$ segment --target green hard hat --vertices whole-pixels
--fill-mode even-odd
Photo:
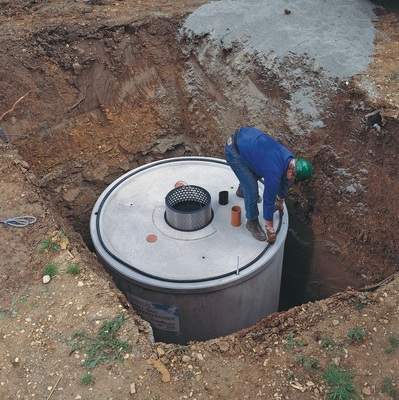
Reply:
[[[312,173],[312,166],[309,161],[306,160],[301,158],[298,158],[295,163],[295,182],[302,181],[306,180],[310,178]]]

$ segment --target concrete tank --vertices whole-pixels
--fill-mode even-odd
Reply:
[[[277,234],[277,242],[272,246],[254,239],[246,228],[244,201],[235,195],[238,184],[236,177],[224,160],[205,157],[182,157],[153,162],[130,171],[111,184],[97,200],[91,215],[90,229],[97,256],[138,314],[151,324],[155,340],[171,343],[184,343],[195,340],[205,340],[226,335],[255,324],[268,315],[278,310],[284,248],[288,227],[288,212],[281,218],[275,212],[274,223]],[[173,189],[185,185],[202,188],[209,197],[203,202],[211,205],[211,217],[199,228],[182,230],[167,221],[165,200]],[[242,210],[242,224],[237,227],[232,225],[232,206],[239,206]],[[228,191],[228,205],[219,204],[220,191]],[[259,193],[263,193],[263,184],[259,183]],[[262,202],[259,206],[262,222]]]

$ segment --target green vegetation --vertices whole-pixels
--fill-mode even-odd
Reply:
[[[293,372],[290,371],[286,373],[288,374],[286,375],[288,382],[293,382],[295,381],[295,377],[293,373]]]
[[[61,248],[59,244],[57,243],[52,242],[51,239],[43,239],[39,248],[39,253],[42,253],[48,250],[53,251],[59,250]]]
[[[399,81],[399,72],[391,72],[388,77],[387,80],[388,83],[393,83],[391,82],[398,83]]]
[[[303,365],[307,368],[314,374],[316,374],[318,369],[320,368],[320,364],[317,358],[316,358],[311,357],[304,360]]]
[[[29,296],[25,294],[20,294],[22,295],[14,295],[14,296],[9,307],[7,308],[3,308],[0,304],[0,320],[4,319],[5,318],[16,318],[19,314],[17,307],[18,304],[28,302],[29,298]]]
[[[52,277],[57,274],[59,267],[57,264],[51,263],[47,265],[42,272],[42,276],[48,275],[51,277]]]
[[[68,238],[65,234],[60,231],[54,231],[46,238],[42,240],[39,249],[39,253],[47,252],[50,251],[52,252],[63,249],[65,250],[66,249],[69,242]]]
[[[39,248],[39,253],[43,253],[43,252],[60,250],[61,248],[61,247],[58,243],[54,242],[53,242],[51,238],[46,238],[41,241],[41,244]]]
[[[362,341],[364,340],[365,330],[363,329],[350,329],[348,332],[348,336],[350,340],[350,344],[352,344],[357,341]]]
[[[73,264],[68,264],[66,270],[67,273],[73,275],[78,275],[80,272],[80,267],[79,263],[71,263]]]
[[[320,341],[320,347],[324,349],[327,349],[329,354],[333,356],[334,350],[338,356],[342,354],[344,350],[344,342],[340,341],[337,343],[332,339],[328,337],[325,338]]]
[[[387,355],[388,354],[391,354],[395,352],[398,347],[399,349],[399,339],[395,334],[391,334],[389,337],[388,342],[389,340],[389,346],[386,350]]]
[[[333,347],[335,345],[335,341],[329,337],[326,337],[321,340],[320,346],[323,348]]]
[[[328,337],[322,339],[320,344],[321,348],[330,350],[328,351],[331,352],[335,345],[335,341],[332,339]]]
[[[12,308],[8,309],[1,306],[0,307],[0,320],[1,320],[8,317],[11,318],[16,318],[18,315],[18,311]]]
[[[122,326],[125,320],[124,317],[125,313],[123,312],[114,319],[110,321],[105,321],[98,331],[97,336],[93,336],[83,331],[75,332],[69,342],[72,346],[70,350],[69,355],[76,351],[83,350],[87,357],[83,364],[88,369],[93,369],[103,360],[109,362],[114,361],[123,362],[123,354],[131,351],[131,346],[126,342],[118,340],[116,337],[119,330]]]
[[[292,350],[294,348],[295,344],[299,346],[304,346],[305,344],[301,338],[296,338],[294,333],[292,332],[291,332],[287,340],[286,347],[287,349],[291,349]]]
[[[327,400],[359,400],[361,399],[359,395],[357,395],[356,391],[352,382],[353,374],[349,372],[344,370],[333,364],[330,364],[324,374],[323,378],[331,387],[331,388],[327,396]]]
[[[190,371],[183,373],[182,379],[185,381],[188,380],[193,380],[195,379],[195,375],[194,372]],[[222,377],[221,380],[223,381],[227,381],[230,379]]]
[[[310,370],[313,374],[317,373],[317,371],[320,367],[320,364],[317,358],[309,357],[310,358],[305,358],[305,355],[302,351],[299,356],[295,361],[302,364],[305,367]]]
[[[398,397],[396,389],[393,383],[391,378],[386,378],[388,377],[384,378],[381,390],[381,392],[387,395],[393,399],[396,400],[398,399]]]
[[[81,378],[80,383],[81,385],[86,386],[92,385],[95,381],[95,379],[91,374],[87,373]]]
[[[368,301],[367,300],[357,299],[357,301],[355,303],[355,307],[360,311],[364,309],[365,309],[368,304]]]
[[[52,277],[57,274],[60,269],[60,265],[53,263],[49,263],[42,272],[42,276],[48,275]],[[67,264],[66,267],[66,273],[73,275],[78,275],[80,272],[80,267],[79,263],[73,263],[71,264]]]

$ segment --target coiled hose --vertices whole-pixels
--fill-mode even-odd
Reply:
[[[20,216],[18,217],[8,218],[4,219],[0,219],[0,223],[2,223],[3,227],[7,227],[11,226],[12,227],[16,227],[20,228],[28,226],[35,223],[37,220],[37,218],[33,216]]]

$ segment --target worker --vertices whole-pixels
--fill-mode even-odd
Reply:
[[[273,224],[273,216],[275,211],[279,211],[281,217],[284,212],[284,201],[289,185],[292,183],[309,179],[312,173],[312,167],[308,160],[295,157],[289,150],[265,133],[253,127],[240,127],[228,139],[225,146],[225,159],[239,180],[239,185],[235,195],[244,199],[247,223],[246,227],[255,239],[267,242],[272,245],[276,240],[276,234]],[[263,215],[265,222],[266,233],[262,228],[259,222],[259,212],[257,203],[262,201],[258,193],[258,180],[263,179],[264,183],[263,199]]]

